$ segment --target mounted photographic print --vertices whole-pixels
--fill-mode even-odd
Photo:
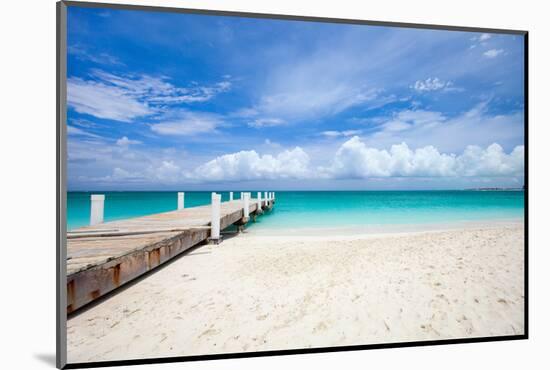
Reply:
[[[527,338],[527,141],[527,32],[198,10],[71,2],[60,2],[58,8],[58,367],[75,367],[303,353]]]

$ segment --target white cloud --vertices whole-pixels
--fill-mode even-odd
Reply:
[[[88,185],[102,184],[189,184],[233,181],[278,180],[287,179],[304,180],[327,179],[376,179],[408,177],[437,178],[507,178],[523,176],[524,147],[517,146],[507,154],[499,144],[494,143],[486,147],[470,145],[458,153],[443,152],[434,146],[428,145],[412,149],[409,145],[402,143],[379,149],[370,146],[363,140],[355,136],[331,150],[331,155],[319,161],[314,149],[305,150],[300,147],[284,150],[278,144],[268,141],[261,147],[270,154],[261,154],[254,150],[236,152],[219,156],[213,159],[201,159],[183,151],[174,149],[153,151],[138,145],[121,145],[101,139],[76,137],[68,142],[70,185],[77,180]],[[125,143],[126,139],[122,138],[120,142]]]
[[[320,133],[320,135],[331,138],[340,137],[347,137],[360,134],[363,131],[359,130],[346,130],[340,131],[331,130],[327,131],[324,131]]]
[[[209,133],[216,132],[217,127],[221,126],[223,122],[222,118],[215,114],[195,112],[184,111],[178,114],[180,117],[170,121],[151,125],[151,130],[159,134],[163,135],[186,136],[190,136],[203,133]]]
[[[491,35],[487,33],[484,33],[480,35],[478,40],[481,41],[485,41],[491,38]]]
[[[424,127],[433,127],[444,121],[446,118],[441,114],[442,113],[422,110],[404,110],[393,115],[393,117],[380,125],[382,130],[376,134],[386,133],[386,134],[408,130],[410,130],[421,126]]]
[[[164,160],[161,164],[153,169],[149,169],[152,170],[152,175],[158,180],[165,183],[174,183],[180,181],[182,176],[181,170],[179,166],[175,162],[171,160]]]
[[[463,88],[459,88],[452,86],[454,85],[452,81],[443,81],[436,77],[434,78],[428,78],[425,80],[417,80],[414,85],[410,86],[410,88],[415,90],[419,92],[425,92],[441,90],[446,91],[463,91]]]
[[[492,176],[515,175],[522,175],[524,168],[524,146],[516,146],[510,154],[506,154],[500,145],[494,143],[489,146],[485,150],[477,146],[468,146],[461,156],[457,157],[456,164],[456,171],[464,176]]]
[[[194,164],[188,160],[186,151],[174,149],[176,148],[155,149],[133,144],[137,144],[137,140],[133,140],[123,137],[116,141],[107,140],[102,138],[90,138],[77,136],[68,141],[68,165],[69,183],[72,184],[76,181],[87,185],[122,184],[173,184],[184,180],[183,172],[187,164],[187,172],[194,168]]]
[[[124,136],[116,141],[116,145],[123,147],[127,147],[130,145],[142,144],[141,143],[143,142],[136,140],[131,140],[126,136]]]
[[[478,43],[485,45],[488,40],[492,37],[492,35],[487,33],[482,33],[481,35],[472,37],[469,40],[475,42],[476,44],[475,44],[471,46],[475,47],[477,43]]]
[[[216,158],[198,167],[188,177],[208,182],[221,181],[229,181],[263,179],[269,179],[306,178],[312,176],[310,172],[309,165],[310,158],[306,152],[299,147],[281,152],[277,155],[261,155],[253,150],[227,154]]]
[[[524,164],[524,146],[518,146],[508,155],[499,144],[494,143],[485,148],[469,145],[461,154],[443,153],[431,145],[412,150],[406,143],[392,145],[389,150],[368,147],[358,136],[354,136],[340,146],[331,160],[323,166],[312,168],[309,155],[299,147],[281,152],[277,155],[260,155],[255,150],[237,152],[220,156],[198,167],[185,177],[190,180],[196,180],[205,182],[289,179],[313,179],[317,178],[332,179],[355,179],[401,177],[500,177],[523,176]]]
[[[258,99],[251,107],[261,117],[275,117],[293,123],[320,119],[340,113],[354,107],[370,109],[394,102],[399,99],[383,89],[388,85],[386,80],[390,74],[394,76],[398,71],[392,68],[387,68],[388,64],[411,51],[409,40],[399,39],[392,34],[382,41],[365,40],[363,33],[351,28],[336,39],[326,38],[310,48],[295,50],[292,44],[284,48],[275,48],[270,50],[270,54],[277,57],[266,60],[266,73],[256,93]],[[362,47],[356,48],[359,43]]]
[[[436,77],[437,78],[428,78],[424,81],[419,80],[415,82],[414,86],[411,87],[415,89],[415,90],[420,91],[433,91],[441,89],[445,86],[445,82],[444,82],[440,80]]]
[[[97,64],[112,65],[125,65],[118,58],[107,53],[103,52],[90,52],[85,48],[80,45],[70,45],[67,49],[68,54],[73,55],[81,60],[85,60],[90,61]]]
[[[378,148],[387,148],[394,144],[405,142],[414,147],[428,146],[437,143],[438,149],[445,152],[459,152],[469,145],[475,145],[485,147],[495,142],[509,148],[521,141],[524,135],[523,126],[524,119],[522,111],[494,115],[489,113],[489,102],[485,101],[464,112],[453,117],[444,116],[441,112],[417,109],[413,110],[406,110],[392,114],[388,117],[380,117],[374,122],[370,123],[380,129],[362,138],[370,146]]]
[[[67,95],[68,105],[74,109],[79,113],[92,115],[99,118],[115,120],[125,122],[129,122],[135,118],[148,115],[153,113],[152,109],[145,102],[141,102],[132,96],[128,95],[126,91],[118,87],[105,85],[104,83],[76,78],[68,78],[67,87]]]
[[[208,101],[217,95],[230,89],[231,81],[222,81],[210,86],[201,86],[193,85],[189,87],[178,87],[170,83],[167,77],[155,77],[147,75],[117,75],[97,70],[92,73],[89,79],[72,77],[68,79],[67,87],[68,105],[80,113],[92,115],[99,118],[115,120],[125,122],[130,122],[136,118],[151,115],[158,112],[163,105],[170,104],[194,103]]]
[[[309,87],[301,86],[286,86],[284,91],[278,92],[263,96],[258,104],[254,109],[264,115],[279,117],[285,117],[285,120],[296,120],[313,119],[320,117],[334,115],[352,107],[367,103],[377,107],[392,102],[395,98],[386,97],[382,95],[380,90],[366,87],[358,87],[348,84],[335,82],[334,85],[318,87],[313,86]],[[281,118],[277,118],[282,122],[285,121]]]
[[[249,126],[254,128],[269,127],[277,126],[282,125],[287,123],[283,120],[278,118],[260,118],[248,123]]]
[[[270,148],[275,149],[279,149],[283,146],[280,143],[276,142],[274,142],[268,138],[264,140],[264,145]]]
[[[394,145],[388,150],[368,147],[359,137],[355,136],[343,144],[337,151],[333,161],[328,167],[321,168],[321,173],[331,178],[360,178],[397,176],[398,177],[463,177],[478,176],[482,177],[519,176],[523,175],[524,146],[517,146],[510,154],[506,154],[500,145],[493,143],[485,149],[477,146],[468,146],[461,155],[441,153],[435,146],[427,146],[412,150],[404,143]]]
[[[484,52],[483,55],[488,58],[494,58],[502,54],[505,51],[502,49],[491,49]]]
[[[142,178],[142,175],[138,173],[132,173],[119,167],[116,167],[113,171],[112,175],[111,176],[107,176],[103,179],[106,180],[125,180],[138,179]]]
[[[94,138],[99,138],[100,136],[89,132],[84,130],[76,127],[69,125],[67,127],[67,133],[68,135],[77,136],[84,136]]]

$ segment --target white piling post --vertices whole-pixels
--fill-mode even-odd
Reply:
[[[242,201],[243,198],[243,194],[245,193],[241,192],[240,193],[240,198]]]
[[[266,202],[266,206],[268,203],[268,192],[264,192],[264,197]]]
[[[219,240],[220,236],[220,212],[221,196],[220,194],[212,193],[211,212],[211,234],[210,239],[215,241]]]
[[[257,192],[257,210],[260,211],[261,211],[262,207],[262,196],[261,192]]]
[[[229,200],[232,201],[233,201],[233,192],[229,192]]]
[[[275,199],[275,192],[272,193],[273,199],[274,201]]]
[[[250,193],[244,193],[243,204],[244,214],[244,218],[247,219],[249,218],[249,209]]]
[[[90,225],[94,225],[98,224],[103,223],[104,217],[104,205],[105,195],[101,194],[91,194],[91,206],[90,221]]]
[[[178,192],[178,203],[177,209],[180,210],[184,209],[184,192]]]

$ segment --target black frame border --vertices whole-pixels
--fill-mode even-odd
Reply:
[[[56,172],[57,176],[56,193],[57,209],[56,224],[56,366],[60,369],[89,368],[197,361],[244,358],[366,350],[375,349],[414,347],[456,344],[524,340],[529,338],[529,285],[528,254],[529,214],[528,159],[529,155],[528,114],[528,75],[529,66],[528,49],[528,31],[522,30],[470,27],[444,25],[378,21],[338,18],[215,10],[91,2],[73,1],[59,1],[56,5],[56,51],[57,55],[56,68],[56,117],[57,123],[56,160]],[[67,98],[66,94],[67,20],[67,10],[69,6],[77,7],[176,13],[225,16],[297,21],[378,26],[451,31],[496,33],[522,36],[524,40],[524,145],[525,149],[524,164],[524,334],[517,335],[402,342],[314,348],[199,355],[121,360],[78,363],[67,363],[66,331],[66,246],[66,126]]]

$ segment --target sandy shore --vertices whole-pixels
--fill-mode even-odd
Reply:
[[[68,320],[68,362],[81,362],[316,347],[393,342],[524,334],[524,235],[522,222],[483,227],[398,234],[339,236],[264,236],[252,232],[228,239],[218,246],[202,246],[118,293]]]

